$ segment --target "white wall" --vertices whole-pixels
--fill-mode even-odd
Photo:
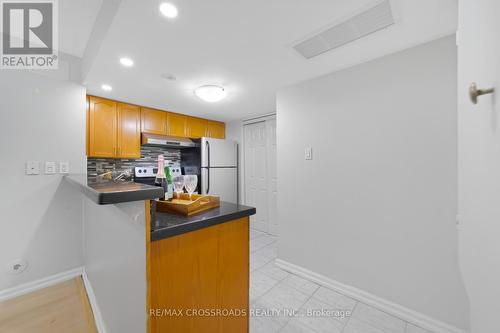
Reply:
[[[278,209],[280,229],[279,258],[461,328],[468,328],[469,322],[468,302],[457,264],[457,232],[455,224],[457,188],[457,136],[456,49],[454,37],[449,37],[284,89],[277,94],[278,130]],[[305,146],[313,146],[313,161],[304,161]]]
[[[0,74],[0,170],[0,290],[65,271],[82,265],[82,195],[65,182],[61,182],[61,176],[53,175],[25,176],[24,171],[26,160],[49,161],[70,161],[70,171],[76,173],[85,172],[85,87],[66,81],[52,79],[32,73],[13,70],[2,70]],[[5,266],[15,259],[26,259],[29,263],[28,269],[20,275],[7,275]]]
[[[98,205],[89,199],[85,197],[84,214],[84,230],[85,270],[93,292],[107,333],[145,333],[147,320],[146,301],[146,244],[145,205],[143,201],[134,202],[111,205]]]

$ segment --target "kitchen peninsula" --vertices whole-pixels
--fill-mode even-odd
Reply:
[[[85,183],[84,176],[67,175],[66,179],[84,193],[85,281],[93,308],[99,309],[96,319],[98,326],[105,326],[109,331],[132,332],[248,332],[249,284],[249,216],[255,214],[255,208],[224,202],[218,207],[196,215],[187,217],[156,211],[156,198],[161,195],[155,187],[141,184],[122,182],[95,183],[91,181]],[[237,315],[228,316],[184,315],[192,310],[199,311],[217,310]],[[109,198],[119,199],[117,204],[110,204]],[[183,315],[173,316],[180,311]]]

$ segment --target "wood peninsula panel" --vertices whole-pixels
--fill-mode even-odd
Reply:
[[[249,218],[240,219],[157,241],[148,243],[148,264],[147,268],[148,282],[148,333],[174,332],[193,333],[224,333],[229,332],[248,333],[249,303]],[[211,310],[242,311],[241,316],[196,316],[193,310]],[[179,314],[182,310],[182,315],[174,316],[174,310]]]

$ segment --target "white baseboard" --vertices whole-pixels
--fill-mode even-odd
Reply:
[[[10,288],[0,291],[0,302],[27,294],[28,293],[52,286],[59,283],[69,280],[82,275],[83,270],[82,266],[74,269],[30,282],[26,283]]]
[[[372,306],[406,321],[435,333],[468,333],[463,330],[441,321],[403,306],[367,292],[334,280],[322,275],[280,259],[276,259],[275,263],[280,268],[329,288],[349,297],[353,298],[366,304]]]
[[[106,333],[107,331],[102,314],[99,308],[96,297],[89,279],[84,268],[82,276],[83,280],[87,293],[88,297],[93,313],[98,333]]]

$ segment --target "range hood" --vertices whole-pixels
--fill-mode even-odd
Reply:
[[[189,138],[170,136],[158,135],[146,133],[142,133],[141,144],[145,146],[158,146],[172,148],[187,148],[198,147],[201,145],[197,141]]]

